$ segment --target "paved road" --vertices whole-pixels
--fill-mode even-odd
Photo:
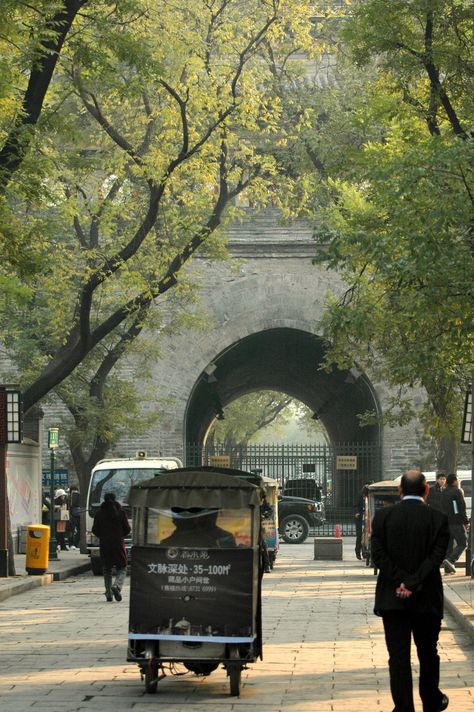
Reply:
[[[381,623],[371,612],[375,577],[354,556],[348,546],[343,562],[314,562],[312,542],[300,546],[282,545],[274,572],[264,578],[264,659],[243,673],[241,698],[231,698],[225,671],[220,669],[205,679],[189,674],[179,677],[168,677],[159,683],[158,695],[145,695],[137,666],[126,663],[128,581],[123,603],[105,603],[101,579],[85,574],[13,597],[0,604],[0,707],[3,712],[30,710],[37,712],[115,711],[128,710],[143,712],[160,708],[170,712],[317,712],[391,712],[392,705],[388,689],[386,654]],[[442,686],[451,699],[450,711],[474,712],[474,645],[447,617],[441,634]]]

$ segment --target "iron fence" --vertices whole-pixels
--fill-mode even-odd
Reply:
[[[338,443],[330,445],[314,444],[257,444],[237,445],[228,450],[223,444],[214,444],[207,446],[187,444],[187,465],[219,465],[247,471],[256,470],[267,476],[277,480],[282,491],[289,480],[314,480],[319,488],[321,499],[324,505],[326,520],[315,532],[319,536],[333,536],[338,526],[342,534],[355,535],[354,510],[361,490],[366,482],[382,479],[379,469],[379,452],[375,443]]]

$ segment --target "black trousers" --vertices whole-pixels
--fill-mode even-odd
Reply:
[[[436,712],[440,709],[442,698],[442,693],[439,688],[440,662],[437,650],[438,639],[441,626],[441,618],[435,615],[412,611],[387,611],[382,613],[386,643],[389,655],[389,665],[391,693],[395,706],[393,712],[415,712],[413,696],[413,689],[411,663],[411,638],[412,634],[416,647],[420,667],[419,692],[423,705],[423,712]]]
[[[467,546],[467,537],[464,525],[460,524],[449,524],[450,537],[446,554],[446,559],[453,563],[457,561]]]
[[[355,551],[356,555],[361,555],[362,547],[362,539],[363,521],[362,516],[354,518],[356,532]]]

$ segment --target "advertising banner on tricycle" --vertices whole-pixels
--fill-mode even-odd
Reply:
[[[253,578],[253,552],[250,548],[220,550],[171,547],[167,548],[133,546],[132,551],[130,609],[130,633],[145,633],[162,636],[207,637],[221,636],[230,637],[245,637],[254,635]]]

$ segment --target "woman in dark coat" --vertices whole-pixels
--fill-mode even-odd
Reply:
[[[100,554],[103,570],[106,600],[110,602],[115,598],[118,602],[122,600],[121,590],[126,574],[126,552],[124,538],[130,533],[131,529],[126,515],[120,504],[116,501],[114,493],[106,493],[103,501],[94,518],[92,533],[100,539]],[[114,566],[116,570],[116,575],[114,583],[112,583],[112,570]]]
[[[64,489],[57,489],[55,493],[54,505],[55,520],[57,517],[56,526],[56,538],[58,546],[62,552],[69,549],[66,543],[66,535],[68,528],[69,521],[61,518],[60,512],[67,510],[67,496]]]

